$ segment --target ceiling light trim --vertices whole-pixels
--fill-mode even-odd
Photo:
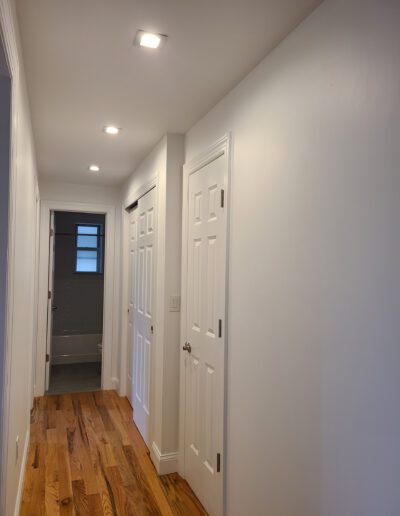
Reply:
[[[155,32],[143,30],[144,29],[139,29],[136,34],[134,41],[134,45],[143,48],[147,48],[151,50],[157,50],[161,48],[165,43],[168,37],[167,35]]]
[[[103,132],[108,135],[115,136],[119,134],[121,131],[123,129],[115,125],[109,124],[108,124],[103,127]]]

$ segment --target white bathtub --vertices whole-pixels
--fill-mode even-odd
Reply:
[[[102,356],[102,334],[79,334],[75,335],[72,334],[68,335],[58,335],[52,337],[52,355],[51,364],[66,364],[88,362],[101,362]]]

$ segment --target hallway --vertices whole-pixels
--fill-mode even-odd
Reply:
[[[83,515],[100,516],[123,515],[201,515],[206,514],[186,482],[176,474],[158,476],[149,458],[147,448],[132,421],[132,410],[126,398],[119,397],[114,390],[36,398],[31,419],[31,436],[20,516],[59,515]]]
[[[400,516],[400,147],[400,0],[223,0],[219,1],[143,0],[0,0],[0,516],[122,515],[297,516]]]

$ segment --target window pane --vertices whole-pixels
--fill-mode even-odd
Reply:
[[[77,227],[77,232],[78,234],[89,235],[97,235],[99,231],[99,226],[88,226],[80,225],[78,226]]]
[[[98,244],[98,237],[96,236],[78,235],[77,240],[77,247],[82,247],[97,248]]]
[[[78,272],[97,272],[97,251],[77,251],[77,255],[76,270]]]

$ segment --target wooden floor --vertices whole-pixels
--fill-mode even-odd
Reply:
[[[187,483],[176,474],[158,477],[149,457],[147,448],[132,420],[132,410],[126,398],[120,398],[115,391],[97,391],[99,392],[47,396],[36,399],[31,422],[31,436],[20,515],[40,516],[45,515],[89,515],[98,516],[121,515],[202,515],[206,514]]]

